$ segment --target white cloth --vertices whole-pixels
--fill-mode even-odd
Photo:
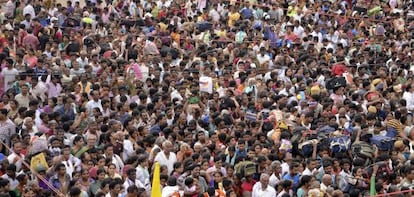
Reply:
[[[403,99],[406,100],[407,104],[406,107],[407,105],[407,109],[411,111],[412,110],[414,110],[414,93],[410,92],[404,92],[403,95]]]
[[[17,69],[14,68],[10,69],[6,68],[2,70],[2,74],[4,81],[4,91],[6,91],[10,88],[12,87],[12,82],[14,82],[16,78],[16,77],[19,73]]]
[[[31,19],[35,18],[36,16],[34,8],[31,4],[29,4],[25,6],[23,10],[23,16],[27,15],[25,14],[29,14],[31,15]]]
[[[174,168],[173,167],[174,164],[177,160],[175,153],[171,152],[170,151],[168,159],[167,157],[164,152],[165,151],[162,151],[158,153],[155,158],[154,161],[156,161],[160,163],[160,165],[166,165],[168,169],[168,174],[171,174]]]
[[[13,179],[6,174],[5,174],[1,176],[1,178],[9,180],[10,186],[10,191],[14,190],[17,186],[18,186],[19,182],[17,179]]]
[[[162,197],[168,197],[172,195],[176,192],[179,192],[179,187],[177,186],[167,186],[163,188],[162,191]]]
[[[19,172],[21,169],[24,158],[24,155],[23,154],[17,155],[17,154],[13,152],[12,154],[11,154],[7,157],[8,161],[10,164],[13,163],[15,164],[16,168],[16,172]],[[19,156],[20,158],[15,162],[14,163],[15,158]]]
[[[122,172],[123,167],[124,169],[124,164],[122,160],[118,155],[114,154],[113,154],[112,158],[112,162],[116,167],[117,172]],[[105,154],[103,155],[106,159],[107,158]]]
[[[270,186],[275,187],[280,181],[280,180],[274,173],[270,176],[269,180],[269,184]],[[279,177],[282,177],[282,175],[279,175]]]
[[[257,182],[253,187],[252,193],[252,197],[274,197],[276,196],[276,192],[274,188],[268,185],[267,186],[264,190],[262,187],[262,184],[259,182]]]

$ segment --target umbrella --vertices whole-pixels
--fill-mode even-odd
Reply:
[[[84,17],[83,19],[82,17],[82,22],[89,24],[92,24],[94,20],[92,18],[88,17]]]

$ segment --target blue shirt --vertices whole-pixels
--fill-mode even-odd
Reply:
[[[243,8],[241,11],[241,13],[244,19],[251,18],[251,17],[253,14],[253,13],[252,9],[248,8]]]
[[[283,175],[283,180],[291,180],[293,182],[293,186],[292,189],[295,190],[296,190],[297,186],[298,188],[300,176],[301,175],[297,174],[293,176],[290,175],[290,173],[287,173],[284,177]]]

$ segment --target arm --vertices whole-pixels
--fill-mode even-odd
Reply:
[[[317,158],[317,149],[318,141],[315,140],[315,142],[313,139],[312,144],[313,142],[313,147],[312,158],[315,159]]]
[[[374,165],[373,168],[373,173],[370,179],[370,196],[375,196],[376,194],[375,182],[376,180],[375,181],[376,177],[376,174],[378,170],[378,166],[376,165]]]

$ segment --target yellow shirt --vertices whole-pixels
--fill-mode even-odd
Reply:
[[[161,22],[158,24],[160,26],[160,30],[163,32],[165,32],[166,31],[168,26],[165,24]]]
[[[227,30],[218,30],[214,33],[218,36],[221,37],[226,37],[227,32],[225,31]]]
[[[233,27],[235,22],[239,20],[240,18],[240,14],[236,12],[234,13],[230,13],[229,16],[228,25],[231,27]]]

